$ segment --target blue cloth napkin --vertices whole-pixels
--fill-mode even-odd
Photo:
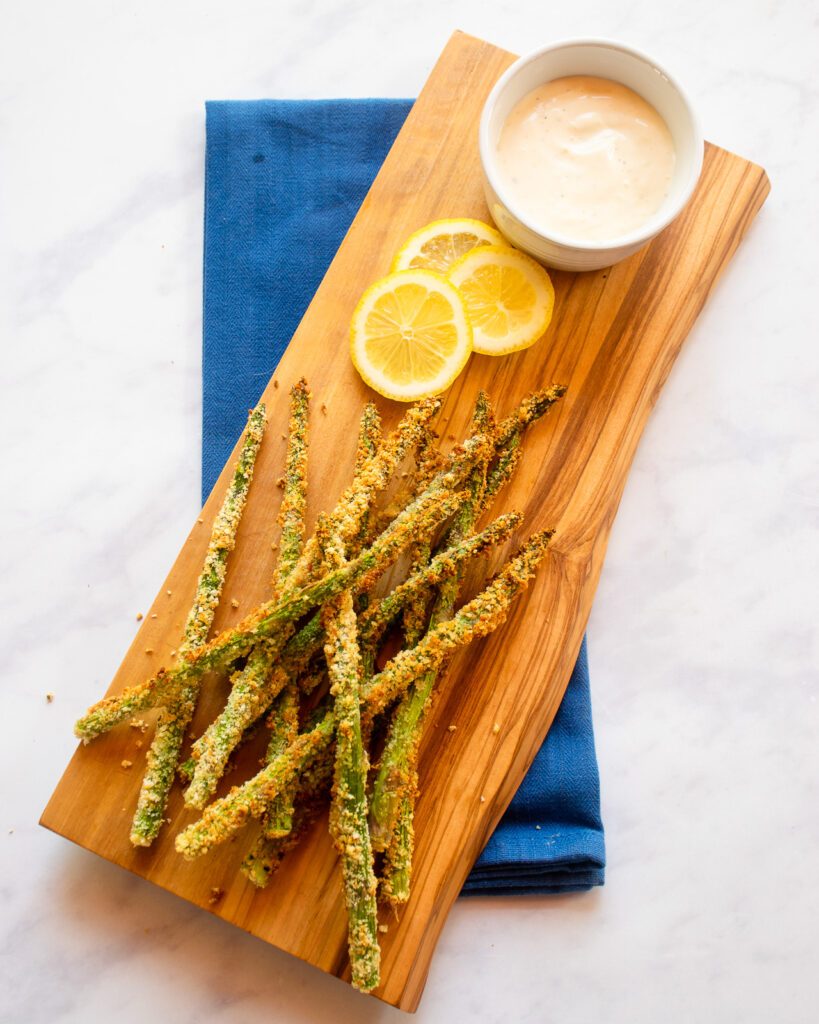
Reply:
[[[408,113],[412,100],[369,100],[208,102],[205,200],[202,499],[208,494],[244,426],[247,410],[257,402]],[[511,804],[465,884],[463,893],[559,893],[584,890],[603,883],[605,859],[585,641],[569,686],[549,734]]]

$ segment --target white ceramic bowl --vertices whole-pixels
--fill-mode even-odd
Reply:
[[[513,243],[550,267],[579,271],[595,270],[616,263],[638,250],[670,223],[688,202],[700,175],[703,153],[703,142],[697,118],[683,90],[670,75],[645,54],[621,44],[605,40],[581,39],[556,43],[517,60],[497,81],[484,106],[479,129],[479,146],[484,175],[486,197],[490,212],[500,231]],[[592,75],[619,82],[640,95],[660,113],[669,128],[676,150],[675,168],[668,194],[657,212],[635,231],[603,241],[578,240],[555,233],[538,224],[507,196],[496,158],[498,138],[511,109],[529,92],[552,79],[574,75]]]

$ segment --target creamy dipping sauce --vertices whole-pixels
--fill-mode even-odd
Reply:
[[[512,109],[501,132],[497,150],[499,170],[510,200],[526,218],[546,230],[578,240],[609,241],[637,229],[658,210],[669,190],[675,162],[675,149],[668,127],[656,110],[636,93],[619,83],[593,76],[573,76],[552,80],[529,93]]]

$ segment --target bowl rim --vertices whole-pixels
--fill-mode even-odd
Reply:
[[[485,101],[479,125],[479,152],[484,174],[493,190],[506,208],[519,223],[541,239],[567,248],[592,252],[636,246],[648,241],[670,224],[679,214],[690,198],[701,175],[704,149],[704,142],[698,117],[686,93],[675,77],[653,58],[635,47],[602,37],[577,37],[564,39],[548,44],[520,57],[509,66],[497,80]],[[536,226],[507,196],[495,170],[489,135],[489,122],[499,97],[509,83],[524,67],[551,52],[582,46],[591,46],[619,51],[644,62],[660,73],[680,97],[691,123],[696,156],[688,179],[680,189],[677,202],[661,216],[655,215],[638,228],[626,234],[602,240],[581,240],[557,233],[545,233],[542,227]]]

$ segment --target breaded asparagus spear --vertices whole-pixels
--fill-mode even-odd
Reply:
[[[567,389],[564,385],[553,384],[526,397],[519,405],[515,411],[498,425],[496,443],[496,463],[489,471],[482,506],[484,510],[498,492],[512,476],[520,460],[522,453],[521,442],[526,429],[548,412],[551,407],[564,395]]]
[[[379,983],[380,961],[376,897],[377,889],[368,826],[366,786],[369,763],[362,737],[360,713],[361,662],[352,592],[348,589],[324,608],[325,650],[335,722],[336,750],[330,816],[330,831],[340,857],[346,906],[348,915],[348,947],[353,986],[362,991],[371,991]],[[317,532],[328,564],[338,566],[344,562],[344,545],[340,536],[330,537],[322,544],[320,528]]]
[[[292,743],[298,734],[299,692],[296,680],[292,676],[276,700],[268,720],[271,730],[265,759],[268,764]],[[262,826],[263,834],[268,838],[281,838],[289,833],[292,827],[294,788],[289,788],[272,800],[265,813]]]
[[[437,436],[430,427],[426,432],[418,451],[416,476],[414,481],[416,492],[422,492],[443,468],[446,461],[437,447]],[[403,626],[406,646],[412,646],[420,637],[426,625],[427,608],[429,601],[429,590],[421,590],[405,607],[403,613]],[[431,544],[429,540],[424,540],[415,545],[411,553],[411,569],[423,568],[429,561],[431,553]]]
[[[276,574],[276,589],[283,590],[302,552],[304,542],[307,496],[308,418],[310,392],[303,377],[291,388],[289,428],[282,500],[278,517],[281,528]]]
[[[288,441],[282,501],[278,517],[281,528],[274,592],[284,590],[303,549],[307,500],[308,427],[309,392],[306,381],[302,378],[291,390]],[[298,733],[299,696],[295,679],[291,676],[278,698],[269,719],[271,735],[268,747],[268,761],[286,747]],[[279,795],[267,810],[262,827],[268,837],[281,837],[291,831],[293,810],[292,793],[286,792]],[[273,667],[271,659],[269,670]]]
[[[452,619],[431,630],[415,648],[399,652],[363,689],[363,713],[368,719],[380,712],[414,680],[437,667],[455,649],[491,632],[504,621],[513,600],[527,585],[546,554],[551,532],[534,534],[487,587],[458,611]],[[301,734],[287,750],[242,786],[235,787],[224,797],[208,806],[200,819],[181,832],[176,839],[176,849],[188,859],[193,859],[205,853],[237,832],[250,817],[260,817],[270,799],[316,759],[332,740],[335,729],[334,713],[329,712],[311,731]]]
[[[266,422],[264,405],[260,404],[250,415],[244,442],[221,507],[214,520],[211,536],[193,603],[187,619],[180,651],[183,655],[202,646],[207,638],[222,591],[229,553],[234,547],[237,528],[243,512]],[[146,767],[130,837],[133,845],[149,847],[161,827],[183,740],[195,710],[199,692],[199,681],[191,681],[162,709],[148,754]]]
[[[358,440],[355,458],[355,476],[360,477],[364,472],[370,460],[376,455],[383,440],[381,421],[377,408],[372,402],[368,402],[361,417]],[[372,532],[372,524],[374,517],[373,500],[376,495],[372,495],[368,508],[362,517],[357,536],[351,544],[348,553],[348,557],[357,554],[359,549],[364,546]]]

